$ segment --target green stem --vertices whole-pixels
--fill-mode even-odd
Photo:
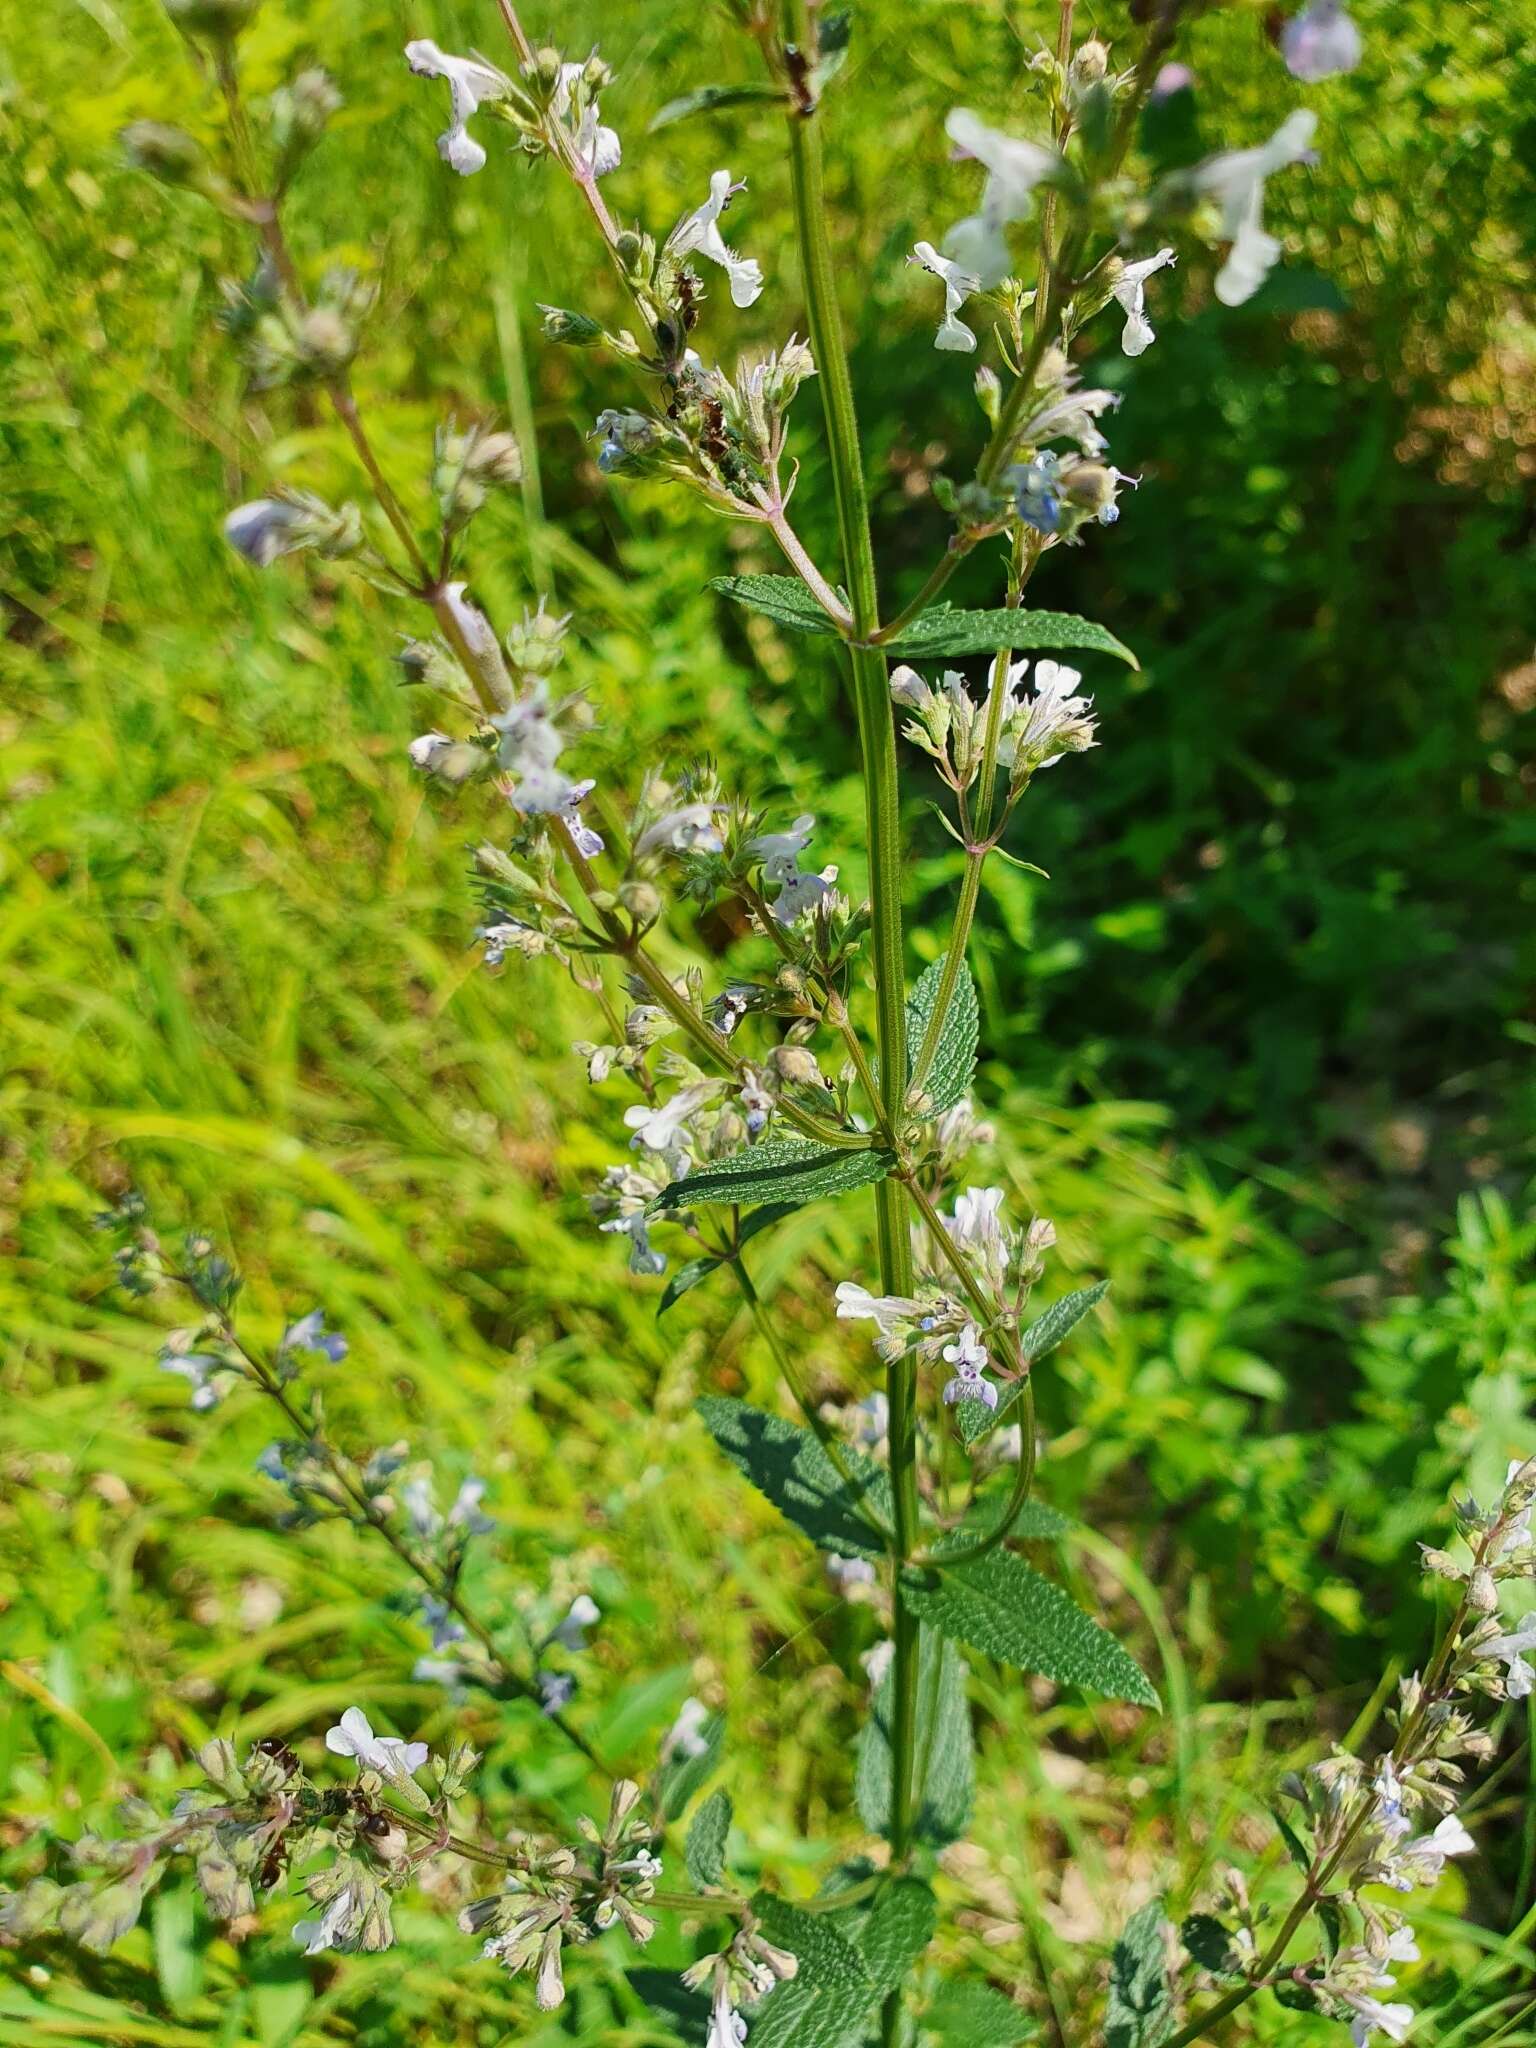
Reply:
[[[870,641],[878,626],[878,597],[866,490],[852,386],[835,289],[817,122],[810,112],[795,111],[788,119],[791,184],[809,327],[823,402],[853,634],[849,660],[863,767],[869,857],[880,1096],[889,1125],[899,1128],[908,1074],[901,892],[902,855],[897,761],[885,657]],[[900,1864],[912,1847],[918,1627],[900,1599],[899,1576],[916,1543],[918,1516],[915,1361],[905,1357],[888,1366],[889,1452],[893,1499],[892,1565],[894,1622],[891,1855]],[[906,1194],[900,1183],[888,1178],[875,1189],[881,1285],[886,1292],[908,1296],[913,1284]],[[806,0],[795,0],[790,10],[793,36],[802,51],[810,50],[813,30]],[[894,2043],[901,2028],[902,1992],[891,1991],[882,2010],[882,2036]]]

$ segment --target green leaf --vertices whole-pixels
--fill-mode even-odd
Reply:
[[[670,1185],[652,1204],[652,1209],[694,1207],[704,1204],[772,1204],[782,1212],[885,1179],[896,1163],[893,1154],[872,1147],[830,1148],[802,1137],[769,1139]]]
[[[1000,1547],[969,1563],[908,1571],[901,1581],[901,1598],[909,1610],[944,1633],[1004,1663],[1109,1698],[1158,1707],[1158,1696],[1142,1672],[1117,1641],[1061,1590],[1012,1553]]]
[[[751,1910],[770,1941],[795,1955],[800,1968],[794,1982],[805,1986],[862,1992],[866,2001],[874,1994],[869,1972],[857,1949],[831,1924],[827,1915],[806,1913],[775,1895],[761,1890],[750,1900]]]
[[[752,575],[716,577],[710,580],[709,588],[791,630],[820,635],[835,635],[836,627],[798,578],[784,575],[756,574]]]
[[[1072,1291],[1053,1304],[1020,1336],[1019,1349],[1025,1359],[1034,1362],[1056,1347],[1108,1292],[1110,1282],[1105,1280],[1085,1288]]]
[[[699,1730],[699,1746],[692,1755],[676,1752],[659,1766],[656,1776],[656,1795],[662,1818],[669,1822],[681,1813],[718,1767],[726,1727],[724,1715],[715,1715]]]
[[[1015,2048],[1038,2031],[1037,2023],[1005,1996],[984,1983],[951,1982],[941,1985],[919,2018],[919,2027],[934,2035],[943,2048]]]
[[[864,1921],[858,1944],[877,1996],[903,1985],[934,1936],[938,1906],[929,1884],[914,1878],[900,1878],[882,1890]]]
[[[751,2048],[856,2048],[864,2041],[872,2000],[869,1989],[841,1989],[804,1982],[799,1977],[779,1987],[751,2013]]]
[[[1111,1955],[1105,2036],[1107,2048],[1156,2048],[1173,2032],[1173,1996],[1168,1973],[1163,1902],[1156,1898],[1132,1916]]]
[[[665,104],[653,117],[649,125],[649,132],[653,133],[683,120],[740,106],[784,102],[784,93],[772,84],[762,82],[731,85],[706,85],[675,98]]]
[[[889,1483],[883,1471],[851,1450],[844,1455],[856,1482],[850,1486],[810,1431],[738,1400],[712,1396],[699,1399],[697,1409],[719,1447],[743,1475],[789,1520],[822,1549],[838,1555],[878,1558],[886,1554],[882,1535],[857,1512],[861,1502],[884,1520],[890,1513]]]
[[[979,1035],[979,1014],[975,987],[968,966],[961,962],[933,1062],[924,1085],[933,1105],[927,1114],[937,1115],[949,1109],[965,1094],[975,1068]],[[906,1016],[909,1057],[915,1058],[930,1024],[939,993],[944,964],[942,958],[926,968],[907,997]]]
[[[701,1806],[690,1824],[685,1843],[685,1861],[688,1872],[696,1885],[702,1889],[718,1883],[724,1869],[726,1845],[733,1814],[732,1800],[723,1789],[717,1789]]]
[[[1272,1807],[1270,1812],[1293,1863],[1304,1873],[1309,1873],[1312,1865],[1311,1853],[1295,1829],[1278,1807]]]
[[[1337,1956],[1343,1940],[1345,1926],[1342,1908],[1336,1899],[1326,1898],[1318,1901],[1316,1910],[1324,1932],[1326,1946],[1330,1960]]]
[[[194,1892],[190,1883],[166,1887],[155,1894],[150,1910],[155,1965],[161,1991],[171,2011],[181,2016],[195,1999],[202,1986],[203,1958],[196,1936]]]
[[[1193,1960],[1202,1968],[1216,1976],[1242,1975],[1241,1961],[1234,1947],[1231,1932],[1221,1920],[1210,1914],[1193,1914],[1183,1921],[1180,1934],[1185,1948]]]
[[[812,92],[817,96],[841,69],[846,60],[851,40],[853,20],[851,10],[841,9],[828,15],[821,21],[817,38],[818,60],[811,73]]]
[[[669,1280],[660,1300],[657,1311],[658,1318],[686,1294],[728,1262],[714,1256],[700,1256],[679,1267]]]
[[[678,1970],[643,1967],[627,1971],[626,1979],[631,1991],[689,2048],[705,2048],[710,2024],[710,2000],[707,1992],[692,1992],[683,1986]]]
[[[1136,656],[1108,630],[1077,615],[1009,608],[983,611],[954,610],[942,605],[924,613],[891,642],[885,644],[885,651],[893,656],[915,659],[939,656],[961,656],[1008,649],[1073,650],[1108,653],[1138,668]]]
[[[968,1823],[974,1789],[972,1728],[966,1690],[967,1668],[954,1643],[929,1627],[920,1631],[918,1684],[918,1793],[914,1836],[923,1845],[939,1848],[962,1837]],[[855,1792],[859,1815],[871,1833],[889,1834],[892,1805],[891,1728],[895,1702],[893,1665],[881,1679],[858,1739]]]

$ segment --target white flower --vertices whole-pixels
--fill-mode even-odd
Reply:
[[[1384,2004],[1364,1994],[1346,1991],[1338,1994],[1355,2014],[1351,2027],[1351,2038],[1354,2048],[1362,2048],[1374,2032],[1381,2032],[1390,2042],[1399,2043],[1404,2041],[1414,2018],[1414,2008],[1404,2003]]]
[[[1514,1631],[1497,1636],[1483,1646],[1481,1654],[1506,1665],[1505,1696],[1512,1700],[1525,1699],[1536,1689],[1536,1673],[1525,1659],[1524,1652],[1536,1651],[1536,1612],[1525,1618]]]
[[[639,836],[635,843],[635,853],[642,857],[658,851],[709,853],[721,853],[723,842],[716,820],[725,810],[725,805],[697,802],[670,811],[655,819]]]
[[[935,346],[938,350],[973,353],[978,343],[974,331],[957,317],[965,300],[980,290],[980,280],[976,275],[941,255],[929,241],[918,241],[908,261],[916,262],[943,282],[945,290],[945,313],[936,335]]]
[[[724,241],[717,223],[734,194],[746,188],[742,183],[733,184],[728,169],[714,171],[710,181],[710,198],[676,225],[666,243],[667,252],[680,259],[697,252],[722,267],[729,274],[732,302],[741,309],[753,304],[763,289],[762,269],[755,260],[738,257]]]
[[[859,1447],[871,1451],[879,1450],[885,1443],[889,1432],[889,1404],[887,1395],[883,1391],[877,1390],[864,1398],[852,1411],[854,1427],[854,1440]]]
[[[816,875],[797,871],[785,880],[771,906],[774,919],[785,926],[793,925],[812,912],[830,892],[837,879],[838,867],[830,864]]]
[[[261,499],[238,506],[227,515],[223,529],[227,542],[258,567],[265,567],[293,547],[292,530],[303,516],[298,508],[278,500]]]
[[[1008,224],[1026,218],[1031,211],[1035,186],[1060,167],[1062,159],[1052,147],[1010,136],[989,127],[970,109],[953,109],[946,122],[946,132],[959,149],[983,163],[989,173],[979,213],[957,224],[946,239],[950,256],[986,290],[1010,275],[1011,259],[1005,231]]]
[[[494,630],[485,616],[466,596],[467,584],[462,580],[448,584],[444,591],[445,601],[466,644],[477,658],[491,665],[493,673],[503,668],[500,649]]]
[[[412,764],[423,771],[430,772],[436,761],[453,748],[453,742],[449,736],[435,730],[417,737],[410,742],[408,752]]]
[[[901,664],[890,672],[889,683],[891,698],[896,702],[912,708],[920,709],[926,706],[935,694],[927,683],[916,671],[906,664]]]
[[[949,1232],[961,1249],[970,1253],[982,1269],[985,1280],[998,1292],[1003,1286],[1012,1249],[1012,1235],[1004,1226],[1001,1214],[1005,1191],[999,1187],[968,1190],[957,1197],[954,1215],[946,1220]]]
[[[163,1351],[158,1361],[161,1368],[187,1380],[192,1388],[190,1404],[195,1411],[206,1412],[218,1404],[225,1390],[213,1376],[218,1372],[230,1370],[227,1361],[215,1355],[183,1351],[172,1344]]]
[[[693,1083],[680,1089],[665,1103],[658,1105],[646,1103],[633,1105],[625,1111],[624,1122],[635,1134],[633,1144],[643,1149],[665,1154],[675,1148],[687,1120],[719,1095],[724,1084],[720,1081],[710,1080]]]
[[[853,1587],[876,1583],[877,1575],[874,1565],[868,1560],[861,1558],[845,1558],[835,1554],[828,1554],[824,1561],[826,1573],[836,1591],[846,1596]]]
[[[363,1766],[385,1774],[413,1774],[426,1763],[429,1753],[427,1743],[408,1743],[398,1738],[375,1736],[367,1718],[360,1708],[352,1707],[344,1712],[339,1723],[328,1730],[325,1739],[327,1749],[337,1755],[353,1757]]]
[[[411,71],[419,76],[444,78],[450,87],[451,125],[437,140],[438,153],[449,166],[463,176],[482,170],[487,160],[485,150],[468,135],[467,121],[483,102],[506,97],[512,88],[506,76],[480,59],[450,55],[429,39],[416,39],[406,45],[404,54]]]
[[[1430,1834],[1415,1838],[1404,1845],[1388,1865],[1383,1880],[1399,1890],[1408,1890],[1417,1885],[1431,1886],[1438,1881],[1447,1859],[1474,1853],[1476,1845],[1468,1831],[1455,1815],[1447,1815]]]
[[[1530,1545],[1532,1513],[1536,1506],[1536,1491],[1521,1509],[1508,1515],[1496,1555],[1501,1558]],[[1528,1463],[1536,1462],[1513,1459],[1508,1464],[1505,1483],[1505,1501],[1518,1477],[1525,1472]]]
[[[975,1324],[968,1321],[955,1342],[945,1346],[942,1354],[944,1361],[955,1368],[955,1374],[942,1390],[945,1402],[952,1405],[966,1399],[980,1400],[988,1409],[996,1409],[999,1397],[997,1389],[983,1376],[990,1359]]]
[[[1027,658],[1008,667],[1005,684],[1010,699],[1017,699],[1018,708],[1010,712],[998,752],[999,761],[1010,768],[1017,762],[1033,771],[1055,764],[1065,753],[1084,751],[1095,744],[1096,722],[1091,714],[1092,698],[1072,694],[1082,679],[1079,671],[1047,657],[1033,663],[1034,697],[1020,695],[1030,663]]]
[[[1134,357],[1144,352],[1155,339],[1155,333],[1145,313],[1145,281],[1152,273],[1177,262],[1173,247],[1165,247],[1151,257],[1125,264],[1112,289],[1112,296],[1127,315],[1121,336],[1123,354]]]
[[[729,1973],[722,1969],[717,1973],[706,2048],[739,2048],[747,2041],[747,2025],[731,2003]]]
[[[1226,306],[1242,305],[1255,293],[1281,254],[1281,244],[1263,229],[1262,214],[1265,180],[1275,171],[1307,157],[1317,125],[1316,115],[1305,108],[1293,111],[1267,143],[1245,150],[1221,154],[1196,167],[1193,176],[1195,191],[1216,197],[1222,205],[1221,235],[1233,245],[1215,281],[1216,296]]]
[[[786,832],[759,835],[748,841],[744,851],[762,860],[766,880],[782,883],[793,879],[798,872],[798,856],[805,850],[814,831],[815,819],[814,814],[801,814]]]
[[[876,1348],[888,1359],[899,1355],[904,1350],[911,1326],[919,1321],[923,1313],[921,1305],[914,1299],[892,1296],[877,1297],[861,1285],[846,1281],[838,1284],[835,1293],[837,1319],[870,1320],[877,1325]]]
[[[586,1632],[600,1620],[600,1609],[588,1594],[581,1594],[574,1599],[565,1617],[551,1633],[549,1640],[575,1652],[584,1651],[587,1647]]]
[[[330,1900],[319,1919],[301,1919],[292,1929],[292,1938],[309,1956],[331,1949],[347,1938],[354,1912],[355,1901],[351,1888],[346,1886]]]
[[[863,1654],[860,1660],[866,1672],[871,1691],[877,1692],[888,1672],[894,1656],[895,1646],[892,1640],[886,1638]]]
[[[480,1510],[479,1504],[486,1491],[486,1482],[471,1475],[463,1481],[447,1516],[447,1524],[450,1528],[463,1527],[471,1534],[487,1533],[495,1527],[494,1519]]]
[[[1389,1934],[1382,1960],[1387,1963],[1396,1963],[1419,1960],[1420,1954],[1413,1929],[1406,1924],[1401,1924]],[[1384,1974],[1380,1981],[1384,1983],[1390,1981]]]
[[[648,1219],[643,1208],[628,1216],[617,1216],[598,1224],[602,1233],[628,1235],[631,1240],[628,1270],[640,1277],[658,1277],[667,1269],[667,1257],[652,1247],[648,1235]]]
[[[578,167],[591,179],[604,176],[617,168],[622,158],[621,142],[615,130],[600,124],[598,99],[591,94],[573,140]],[[551,106],[552,113],[563,119],[569,112],[573,87],[586,68],[583,64],[569,63],[562,66]]]
[[[1410,1831],[1411,1823],[1403,1809],[1403,1787],[1392,1757],[1389,1753],[1380,1758],[1374,1780],[1377,1803],[1373,1817],[1382,1834],[1394,1842]]]
[[[661,1756],[664,1761],[676,1756],[690,1761],[704,1755],[709,1745],[704,1732],[711,1718],[709,1710],[698,1698],[688,1697],[682,1704],[677,1716],[662,1743]]]
[[[1338,0],[1311,0],[1311,4],[1287,21],[1280,36],[1280,51],[1290,73],[1302,82],[1313,83],[1355,70],[1360,61],[1363,47],[1359,29]]]

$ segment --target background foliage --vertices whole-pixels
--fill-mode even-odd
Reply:
[[[208,1731],[311,1736],[352,1700],[431,1735],[452,1711],[406,1675],[422,1644],[394,1578],[350,1541],[280,1536],[252,1462],[270,1430],[244,1399],[192,1425],[141,1316],[109,1291],[91,1216],[127,1180],[236,1244],[259,1315],[322,1301],[354,1346],[330,1402],[341,1427],[487,1470],[502,1527],[484,1596],[591,1588],[606,1612],[580,1700],[606,1751],[645,1754],[688,1692],[729,1707],[742,1832],[786,1886],[831,1845],[874,1614],[824,1591],[780,1524],[714,1460],[689,1406],[698,1388],[772,1398],[771,1365],[728,1299],[701,1288],[666,1320],[586,1222],[580,1193],[613,1149],[619,1102],[593,1098],[564,1048],[588,1023],[552,975],[478,971],[461,819],[403,763],[418,717],[387,656],[400,619],[322,567],[256,576],[222,547],[222,511],[272,478],[356,488],[333,424],[298,401],[246,401],[213,316],[244,255],[214,217],[118,168],[114,132],[142,115],[214,130],[212,101],[151,0],[70,0],[46,24],[0,28],[0,660],[7,836],[0,904],[4,1398],[0,1451],[0,1861],[21,1873],[129,1782],[169,1782]],[[942,1948],[1075,2042],[1099,2006],[1107,1939],[1157,1885],[1191,1901],[1217,1855],[1265,1863],[1263,1799],[1281,1762],[1341,1736],[1430,1627],[1413,1544],[1437,1528],[1447,1487],[1531,1448],[1536,1349],[1530,1078],[1535,670],[1527,615],[1536,418],[1528,292],[1536,249],[1533,9],[1361,0],[1362,70],[1316,91],[1322,164],[1271,189],[1288,264],[1239,314],[1214,307],[1198,256],[1157,281],[1157,348],[1097,367],[1125,388],[1115,459],[1144,479],[1114,534],[1052,561],[1042,601],[1097,616],[1141,652],[1141,674],[1095,673],[1105,746],[1027,809],[1042,881],[993,863],[978,962],[996,1175],[1059,1223],[1063,1280],[1109,1274],[1110,1304],[1041,1377],[1045,1496],[1090,1527],[1063,1562],[1134,1633],[1171,1709],[1161,1722],[980,1685],[993,1730],[973,1845],[948,1855]],[[258,91],[307,58],[331,67],[349,102],[306,182],[299,247],[382,277],[361,383],[392,473],[422,489],[435,421],[505,412],[541,458],[524,506],[485,513],[476,580],[504,614],[541,586],[575,609],[606,769],[709,747],[752,795],[819,814],[818,846],[860,870],[852,732],[827,661],[711,597],[709,575],[773,565],[678,496],[602,483],[582,436],[620,373],[539,343],[532,302],[601,292],[569,191],[511,157],[459,182],[432,155],[440,109],[398,58],[408,34],[498,51],[492,7],[271,2],[247,45]],[[966,366],[930,353],[935,293],[901,259],[962,209],[937,124],[955,100],[1005,115],[1045,11],[982,0],[867,1],[830,127],[845,296],[889,587],[908,590],[944,530],[928,481],[977,437]],[[556,2023],[423,1912],[388,1958],[302,1964],[277,1926],[230,1947],[173,1891],[113,1958],[0,1956],[0,2036],[22,2042],[302,2043],[660,2038],[602,1951]],[[650,0],[540,22],[578,53],[601,31],[628,156],[609,196],[664,227],[723,161],[751,184],[732,229],[770,273],[755,332],[777,338],[797,305],[773,126],[732,114],[643,141],[644,120],[680,87],[746,68],[722,27]],[[1437,1894],[1424,2041],[1518,2040],[1536,1850],[1527,1731],[1514,1726],[1482,1804],[1487,1854]],[[1196,29],[1196,90],[1148,138],[1170,160],[1267,132],[1294,95],[1254,13]],[[824,1393],[865,1392],[871,1357],[827,1322],[831,1283],[868,1261],[854,1204],[800,1218],[764,1266]],[[497,1824],[521,1792],[580,1793],[542,1729],[471,1709]],[[951,843],[913,805],[914,968],[932,956]],[[807,394],[798,514],[826,560],[833,536]],[[1313,2024],[1260,2002],[1243,2021],[1261,2039],[1303,2040]],[[985,560],[954,595],[993,595]]]

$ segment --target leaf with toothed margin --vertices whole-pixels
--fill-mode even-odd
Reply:
[[[949,1109],[964,1096],[974,1073],[979,1040],[979,1013],[975,986],[967,964],[961,962],[930,1070],[923,1085],[932,1105],[924,1114],[937,1115]],[[909,1057],[915,1058],[930,1025],[943,973],[943,957],[927,968],[910,991],[906,1003]]]
[[[712,578],[708,587],[787,629],[810,634],[829,636],[837,634],[837,627],[798,578],[784,575],[755,574]]]
[[[894,1154],[869,1145],[834,1148],[797,1136],[763,1141],[672,1183],[650,1206],[653,1210],[691,1208],[706,1204],[773,1204],[784,1211],[884,1180],[896,1164]]]
[[[686,1294],[717,1271],[730,1266],[732,1259],[711,1254],[694,1259],[681,1266],[670,1278],[658,1304],[657,1313],[658,1318]],[[794,1211],[795,1204],[765,1204],[743,1217],[737,1232],[737,1249]]]
[[[668,101],[652,118],[649,124],[649,132],[654,133],[686,119],[745,106],[760,106],[764,104],[786,104],[784,92],[778,87],[768,83],[745,82],[737,85],[705,85]]]
[[[695,1885],[702,1889],[718,1883],[725,1867],[726,1846],[733,1815],[732,1801],[724,1789],[717,1789],[700,1807],[691,1822],[685,1840],[685,1865]]]
[[[1106,1295],[1110,1284],[1107,1280],[1068,1293],[1046,1310],[1019,1338],[1020,1354],[1030,1365],[1054,1349]],[[969,1399],[958,1403],[955,1413],[958,1432],[966,1446],[974,1445],[1006,1417],[1018,1401],[1024,1382],[1021,1377],[1002,1390],[996,1408],[989,1411],[979,1400]]]
[[[698,1412],[720,1449],[759,1492],[818,1547],[832,1554],[876,1559],[885,1555],[885,1538],[860,1512],[861,1505],[888,1524],[891,1512],[889,1481],[884,1471],[848,1448],[842,1454],[853,1481],[847,1480],[811,1431],[738,1400],[709,1395],[696,1402]]]
[[[1147,1678],[1121,1645],[1062,1590],[1008,1550],[998,1547],[968,1562],[948,1565],[937,1555],[929,1566],[908,1568],[901,1577],[900,1596],[908,1611],[939,1631],[1003,1663],[1101,1696],[1156,1708],[1161,1702]]]
[[[888,655],[915,661],[944,656],[956,657],[1003,650],[1038,650],[1096,652],[1112,655],[1136,669],[1140,665],[1131,650],[1103,627],[1078,615],[1010,608],[982,611],[955,610],[943,605],[923,613],[883,648]]]

